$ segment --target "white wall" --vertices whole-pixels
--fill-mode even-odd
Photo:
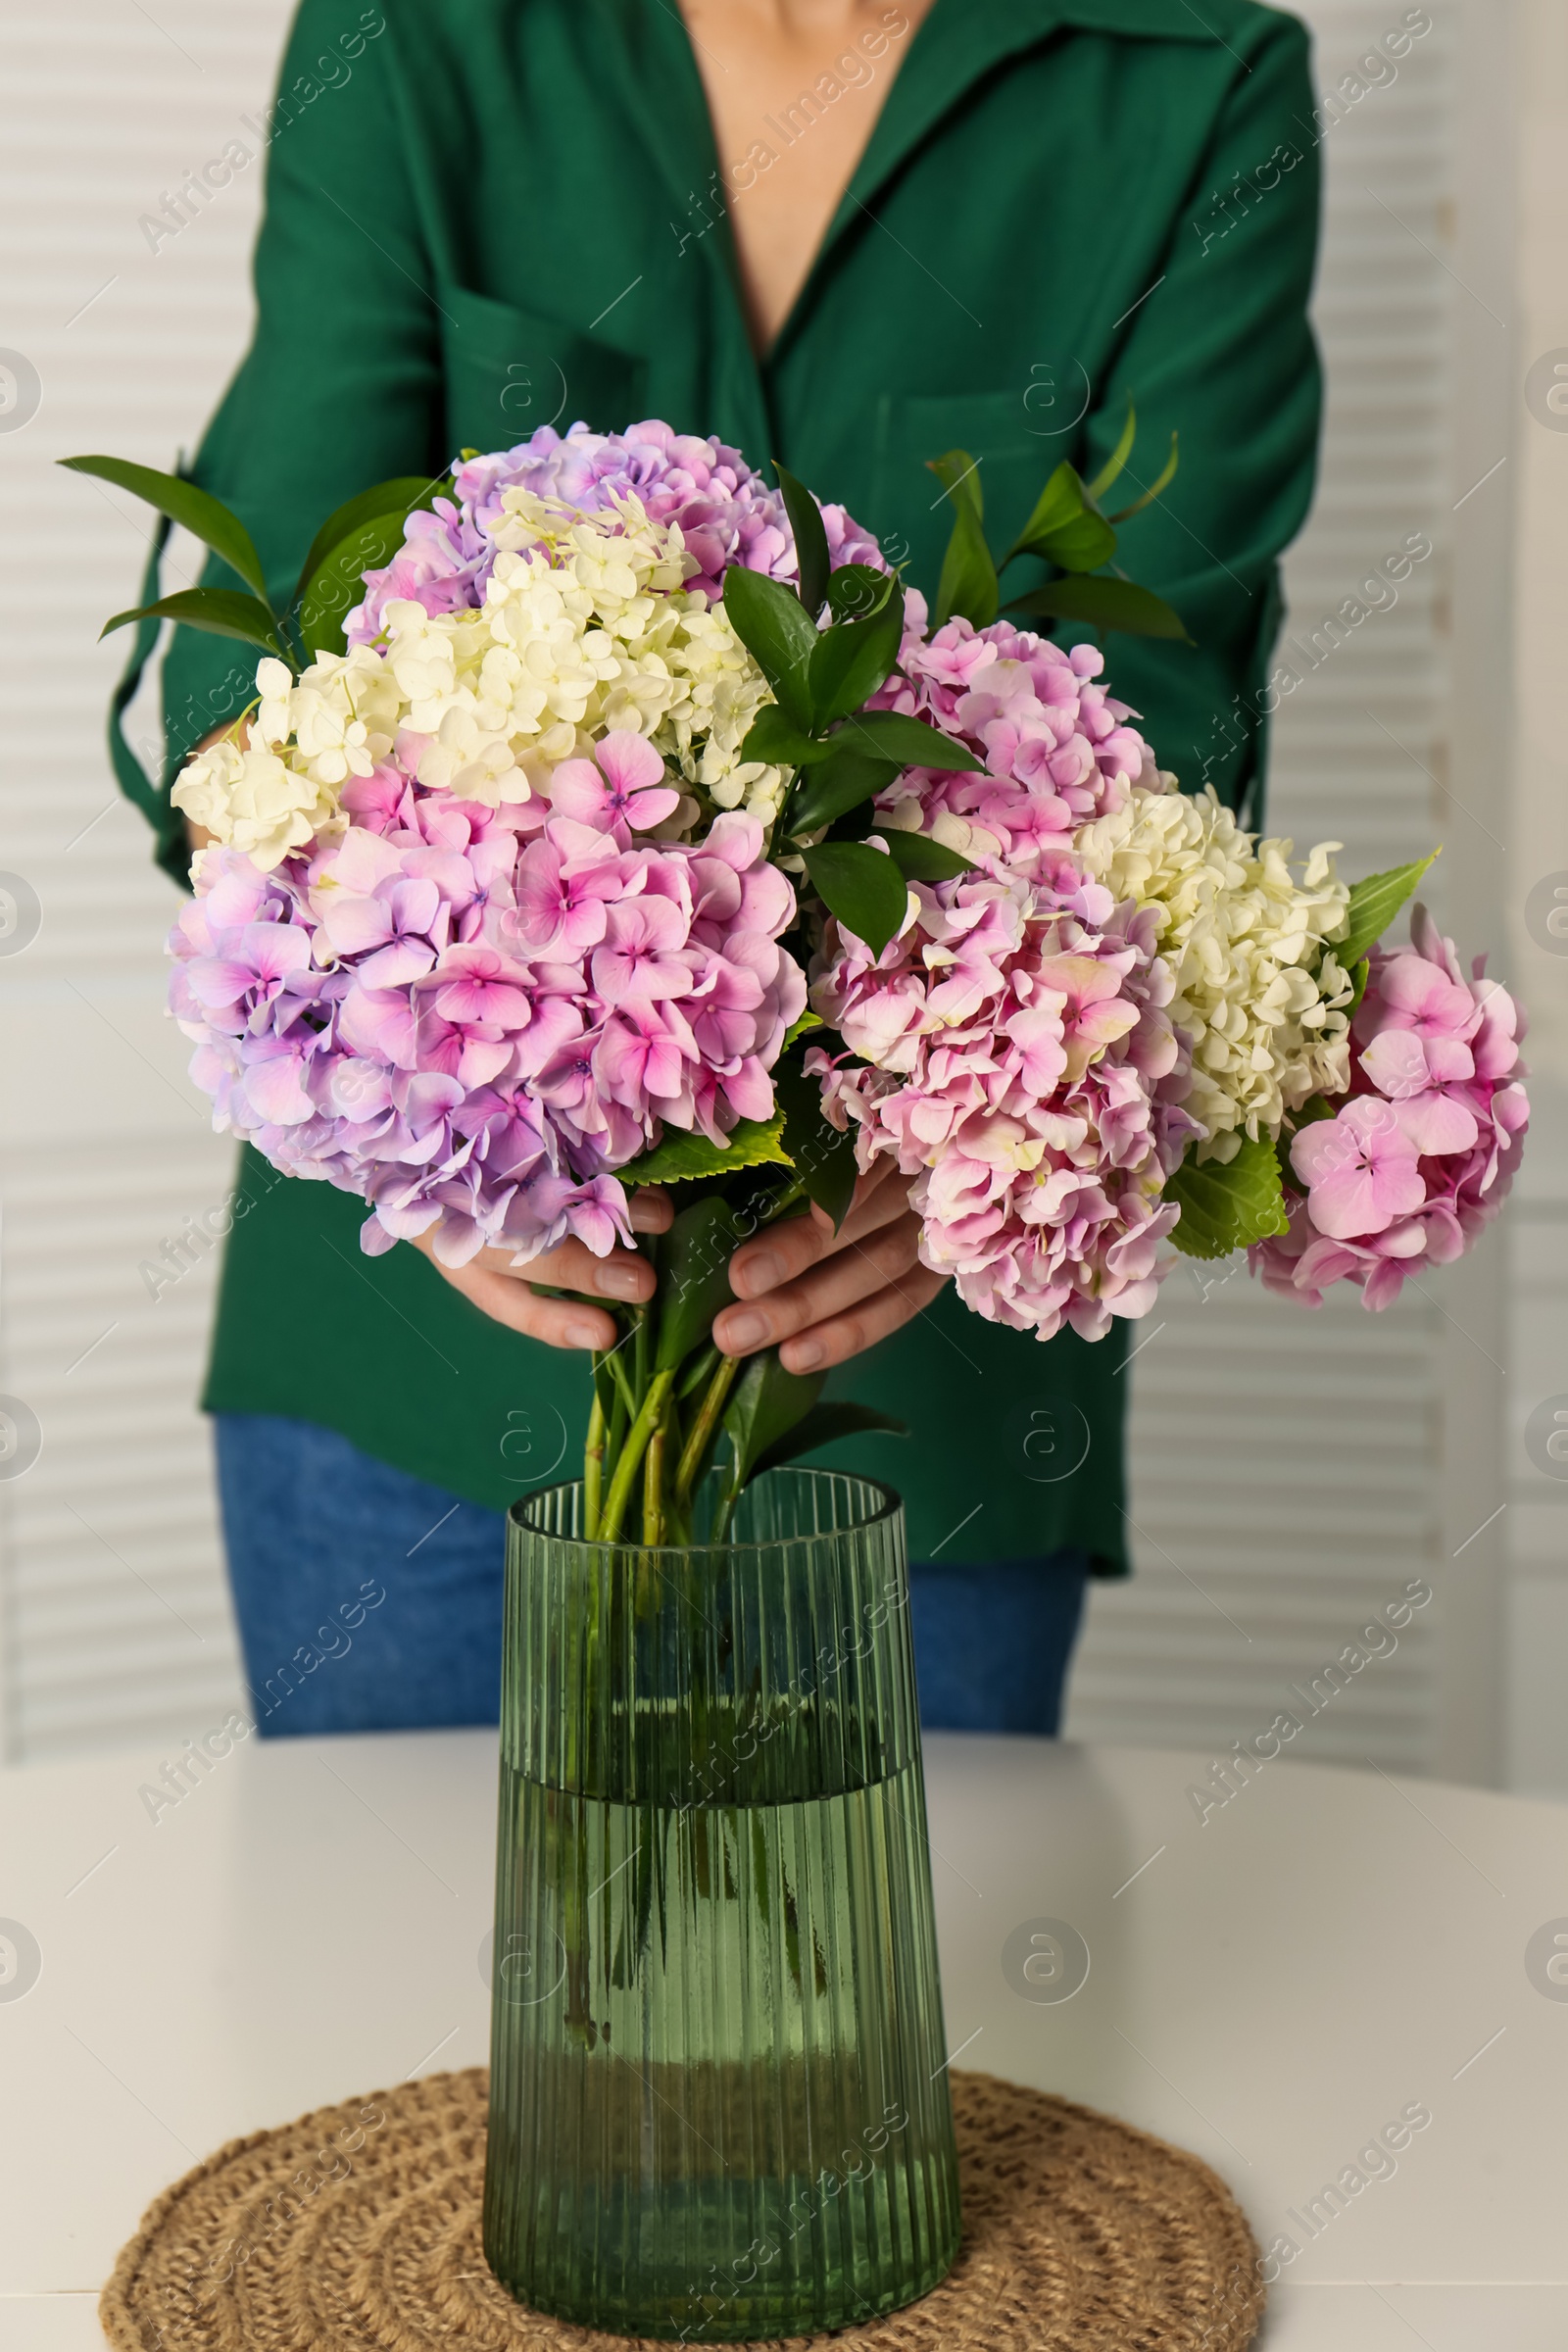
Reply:
[[[1560,1486],[1530,1463],[1522,1436],[1530,1407],[1568,1388],[1560,1326],[1568,1261],[1560,1102],[1568,1102],[1568,964],[1531,940],[1523,910],[1533,882],[1568,864],[1560,699],[1568,438],[1528,415],[1519,389],[1531,359],[1568,341],[1562,275],[1568,73],[1561,0],[1447,0],[1391,86],[1368,91],[1324,142],[1330,192],[1320,322],[1333,372],[1323,500],[1289,570],[1294,621],[1309,627],[1410,529],[1430,529],[1435,558],[1283,710],[1271,814],[1280,830],[1345,839],[1352,873],[1447,840],[1435,899],[1469,937],[1496,939],[1532,1003],[1544,1115],[1508,1238],[1382,1318],[1346,1299],[1315,1318],[1273,1305],[1244,1284],[1174,1275],[1134,1368],[1138,1580],[1097,1596],[1068,1718],[1075,1733],[1226,1746],[1276,1712],[1280,1685],[1320,1664],[1407,1576],[1429,1575],[1439,1595],[1421,1630],[1311,1730],[1319,1752],[1568,1789],[1568,1742],[1555,1690],[1568,1648]],[[101,747],[101,710],[121,654],[90,644],[100,613],[133,598],[147,526],[133,501],[52,469],[56,456],[103,448],[161,466],[193,441],[245,339],[259,164],[155,254],[140,223],[184,173],[236,136],[253,148],[286,14],[279,0],[225,11],[161,0],[156,21],[120,0],[76,0],[70,44],[12,0],[0,131],[2,340],[38,371],[38,413],[0,409],[6,561],[0,567],[0,863],[37,893],[43,927],[21,953],[0,952],[0,1040],[8,1081],[0,1153],[0,1386],[38,1416],[44,1447],[24,1478],[0,1478],[0,1752],[15,1760],[179,1734],[220,1714],[237,1681],[196,1391],[213,1280],[205,1265],[153,1300],[138,1266],[224,1191],[230,1156],[184,1079],[185,1045],[163,1017],[162,939],[177,896],[149,866],[140,820],[117,802]],[[1405,13],[1388,0],[1313,0],[1322,73],[1332,82]]]

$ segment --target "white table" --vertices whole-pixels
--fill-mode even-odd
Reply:
[[[940,1736],[927,1742],[931,1828],[950,2047],[968,2063],[1107,2109],[1197,2150],[1233,2185],[1265,2245],[1285,2231],[1302,2248],[1274,2290],[1268,2352],[1560,2352],[1568,2342],[1568,2007],[1531,1937],[1568,1913],[1568,1808],[1279,1760],[1202,1823],[1188,1791],[1209,1762],[1180,1754]],[[3,2352],[82,2352],[100,2344],[93,2296],[144,2207],[160,2188],[226,2138],[417,2073],[484,2059],[487,2006],[479,1957],[491,1907],[494,1735],[442,1734],[242,1745],[155,1823],[137,1792],[164,1759],[99,1760],[0,1776],[0,1914],[31,1932],[41,1960],[30,1990],[0,1983],[0,2330]],[[1024,1998],[1003,1972],[1012,1931],[1046,1917],[1068,1923],[1090,1947],[1089,1979],[1066,2000]],[[1292,2219],[1408,2105],[1431,2111],[1386,2177],[1355,2192],[1313,2238]]]

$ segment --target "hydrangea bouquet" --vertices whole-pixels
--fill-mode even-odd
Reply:
[[[956,515],[935,610],[905,586],[869,533],[782,471],[771,488],[730,448],[649,421],[612,435],[547,428],[504,454],[467,453],[445,479],[379,484],[329,519],[280,612],[239,521],[191,483],[107,459],[76,459],[199,532],[246,585],[172,595],[144,612],[217,629],[260,648],[255,704],[181,774],[173,801],[212,837],[172,938],[172,1003],[218,1123],[281,1168],[363,1196],[367,1251],[424,1234],[448,1266],[499,1246],[521,1266],[572,1234],[601,1255],[631,1239],[631,1188],[673,1188],[654,1306],[619,1310],[629,1343],[597,1359],[585,1479],[589,1533],[685,1543],[707,1471],[721,1459],[715,1536],[753,1473],[875,1420],[761,1355],[738,1366],[710,1343],[732,1249],[760,1223],[813,1204],[842,1221],[858,1176],[885,1155],[910,1184],[924,1256],[979,1314],[1049,1338],[1066,1324],[1091,1341],[1150,1308],[1174,1249],[1209,1258],[1248,1249],[1266,1283],[1310,1304],[1343,1279],[1382,1307],[1415,1268],[1457,1256],[1499,1206],[1526,1129],[1515,1004],[1416,912],[1410,947],[1378,944],[1430,860],[1347,887],[1327,844],[1296,866],[1290,843],[1252,837],[1211,794],[1186,798],[1105,684],[1094,646],[1060,647],[1027,621],[1183,635],[1171,609],[1110,569],[1118,522],[1100,503],[1132,448],[1133,418],[1095,483],[1060,466],[1008,557],[1040,557],[1054,574],[1004,617],[972,463],[959,451],[934,463]]]
[[[102,459],[78,460],[198,531],[239,576],[118,617],[190,619],[258,647],[252,709],[185,766],[172,798],[209,837],[172,937],[172,1004],[218,1120],[286,1170],[361,1197],[368,1251],[416,1238],[451,1269],[489,1247],[525,1271],[569,1236],[601,1255],[632,1240],[635,1187],[668,1187],[673,1222],[647,1236],[659,1288],[595,1361],[584,1478],[514,1503],[509,1522],[485,2252],[497,2278],[532,2307],[639,2338],[801,2340],[926,2294],[956,2258],[961,2218],[929,1875],[900,1511],[871,1481],[777,1466],[882,1416],[821,1396],[769,1351],[734,1362],[711,1340],[735,1246],[767,1221],[809,1210],[842,1225],[860,1178],[891,1162],[921,1224],[921,1256],[978,1314],[1044,1338],[1146,1313],[1173,1252],[1251,1252],[1266,1281],[1308,1303],[1345,1279],[1380,1307],[1414,1267],[1456,1255],[1498,1206],[1525,1132],[1514,1004],[1418,915],[1408,949],[1378,944],[1423,868],[1344,884],[1328,845],[1294,866],[1290,843],[1254,839],[1213,796],[1183,798],[1085,644],[1062,648],[1033,622],[1183,635],[1177,615],[1110,566],[1120,521],[1100,504],[1131,449],[1133,419],[1095,482],[1058,466],[1013,549],[1050,568],[1004,617],[972,465],[960,451],[935,462],[956,519],[933,611],[861,528],[780,470],[775,490],[728,448],[649,422],[609,437],[578,427],[364,494],[327,522],[280,612],[239,522],[192,484]]]

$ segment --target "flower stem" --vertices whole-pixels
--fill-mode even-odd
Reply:
[[[769,863],[776,863],[782,842],[785,838],[785,819],[787,808],[804,771],[801,767],[796,767],[792,773],[782,795],[769,833],[766,856]]]
[[[585,1535],[590,1541],[597,1536],[600,1513],[607,1439],[607,1426],[596,1381],[590,1414],[584,1463],[584,1511]]]
[[[618,1398],[626,1410],[628,1420],[635,1417],[636,1404],[632,1395],[624,1354],[625,1337],[601,1359],[609,1371],[616,1390]]]
[[[605,1482],[612,1480],[631,1416],[627,1409],[625,1398],[617,1385],[613,1396],[608,1433],[604,1469]]]
[[[667,1397],[665,1409],[650,1439],[644,1462],[643,1544],[651,1547],[662,1545],[665,1534],[665,1512],[663,1489],[664,1466],[669,1417]]]
[[[639,1410],[629,1430],[612,1481],[600,1530],[600,1540],[611,1544],[619,1540],[635,1477],[654,1434],[661,1426],[675,1374],[673,1369],[655,1373]]]
[[[739,1479],[740,1456],[738,1448],[730,1482],[718,1505],[710,1540],[714,1545],[721,1544],[727,1540],[735,1508],[741,1490],[741,1483]]]
[[[720,1358],[707,1391],[679,1461],[675,1485],[676,1502],[683,1506],[689,1500],[705,1458],[712,1442],[729,1391],[740,1368],[740,1358]]]

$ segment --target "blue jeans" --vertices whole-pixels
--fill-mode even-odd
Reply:
[[[492,1724],[498,1720],[505,1518],[367,1455],[332,1430],[277,1416],[216,1416],[219,1485],[229,1571],[253,1710],[263,1736]],[[980,1565],[914,1564],[910,1572],[912,1624],[922,1722],[931,1729],[1054,1734],[1084,1596],[1088,1560],[1061,1552],[1050,1558]]]

